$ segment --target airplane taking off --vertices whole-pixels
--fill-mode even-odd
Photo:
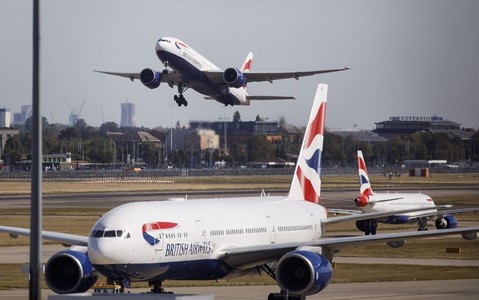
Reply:
[[[164,292],[160,284],[165,280],[189,280],[218,279],[234,273],[243,274],[263,271],[275,279],[282,292],[270,294],[269,299],[288,299],[292,296],[298,298],[318,293],[330,283],[333,271],[331,262],[334,254],[343,248],[386,241],[391,247],[406,239],[458,234],[467,239],[476,239],[479,226],[435,231],[407,232],[377,235],[321,238],[329,224],[386,216],[391,213],[369,213],[327,218],[327,209],[320,205],[320,164],[323,147],[327,85],[320,84],[317,90],[288,196],[273,196],[200,199],[196,200],[174,199],[163,201],[135,202],[116,207],[100,217],[93,227],[88,237],[55,232],[43,231],[41,237],[75,246],[52,256],[46,264],[44,276],[48,287],[57,293],[85,292],[93,285],[99,271],[111,282],[122,284],[135,281],[147,281],[153,287],[152,292]],[[31,234],[28,229],[0,226],[0,232],[6,232],[13,236]]]
[[[430,196],[420,193],[374,193],[371,187],[371,185],[362,151],[357,151],[358,161],[358,168],[360,187],[360,195],[354,200],[356,205],[363,213],[378,212],[390,212],[392,215],[382,218],[363,220],[357,221],[356,225],[359,230],[365,232],[366,235],[372,234],[376,234],[378,222],[390,224],[403,224],[417,222],[419,231],[427,230],[427,220],[437,215],[435,223],[436,229],[444,229],[455,228],[458,220],[454,217],[453,213],[472,212],[479,210],[479,209],[459,209],[438,211],[437,209],[433,209],[426,211],[397,214],[396,211],[405,209],[424,208],[437,206]]]
[[[225,105],[250,105],[250,100],[282,100],[295,99],[290,96],[256,96],[247,94],[246,87],[248,82],[262,82],[267,81],[271,83],[275,80],[293,78],[297,80],[301,77],[346,70],[350,68],[291,72],[250,72],[253,56],[253,52],[249,53],[240,69],[230,67],[223,71],[217,66],[180,40],[172,37],[163,37],[158,40],[155,47],[156,54],[165,67],[161,72],[147,68],[138,73],[128,73],[101,71],[93,71],[101,73],[125,77],[131,80],[138,79],[147,87],[151,89],[158,88],[163,81],[172,88],[177,85],[178,94],[173,97],[179,106],[188,104],[183,94],[188,88],[192,88],[199,93],[205,95],[207,100],[215,100]]]

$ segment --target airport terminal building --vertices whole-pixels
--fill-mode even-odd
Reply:
[[[396,116],[388,118],[390,120],[375,123],[376,129],[372,131],[383,137],[389,138],[395,135],[403,135],[412,134],[418,132],[447,132],[453,135],[461,135],[461,124],[448,120],[438,116],[427,117],[423,116]]]

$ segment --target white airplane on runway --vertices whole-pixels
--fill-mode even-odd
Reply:
[[[225,105],[250,105],[250,100],[282,100],[295,99],[290,96],[260,96],[248,95],[246,89],[247,83],[267,81],[271,83],[275,80],[293,78],[299,80],[300,77],[311,76],[317,74],[347,70],[349,68],[307,71],[281,72],[250,72],[253,56],[253,52],[249,53],[241,68],[228,68],[224,71],[180,40],[172,37],[163,37],[158,40],[155,49],[157,56],[166,68],[160,72],[147,68],[138,73],[124,73],[118,72],[94,71],[102,73],[130,78],[130,80],[138,79],[147,87],[151,89],[158,88],[162,81],[172,87],[177,86],[179,93],[173,97],[179,106],[188,104],[182,93],[190,88],[206,96],[205,99],[217,101]]]
[[[362,220],[357,221],[356,225],[359,230],[365,232],[366,235],[372,234],[376,234],[378,222],[390,224],[402,224],[418,222],[418,231],[427,230],[427,220],[433,217],[436,217],[435,225],[437,229],[447,229],[457,227],[457,220],[453,214],[468,212],[477,212],[479,208],[456,209],[439,211],[435,208],[427,211],[415,212],[400,214],[394,213],[399,210],[432,207],[437,206],[431,197],[425,194],[419,193],[377,193],[373,192],[362,151],[357,151],[358,161],[358,168],[360,188],[360,195],[354,200],[356,205],[362,213],[379,212],[390,212],[392,215],[386,217],[374,219]],[[358,210],[353,213],[360,213]]]
[[[302,297],[318,293],[330,283],[333,271],[331,263],[334,254],[342,248],[386,241],[392,247],[406,239],[445,235],[462,234],[465,239],[476,239],[479,226],[438,231],[405,232],[380,235],[322,238],[327,226],[334,223],[385,216],[390,213],[375,213],[327,218],[327,209],[320,205],[320,162],[323,147],[327,86],[321,83],[317,90],[289,193],[285,196],[244,197],[217,199],[175,199],[164,201],[136,202],[118,206],[101,217],[93,227],[88,237],[55,232],[42,231],[43,238],[75,246],[51,257],[46,265],[44,277],[50,289],[58,293],[70,293],[86,291],[95,283],[97,270],[111,281],[123,284],[134,281],[148,281],[155,292],[162,292],[161,283],[166,279],[183,280],[219,279],[231,274],[243,274],[262,270],[276,280],[282,292],[270,295],[271,299],[287,299],[291,296]],[[0,226],[0,231],[13,235],[30,235],[29,229]]]

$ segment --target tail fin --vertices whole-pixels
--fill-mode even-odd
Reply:
[[[374,193],[371,187],[369,178],[366,166],[363,155],[361,150],[357,150],[358,162],[358,170],[359,174],[360,190],[360,194],[363,195],[369,196],[374,195]]]
[[[364,207],[368,204],[370,195],[371,196],[375,194],[374,193],[371,187],[369,177],[367,171],[366,166],[362,152],[362,151],[358,150],[357,152],[358,160],[358,169],[360,188],[360,194],[355,200],[356,206],[360,207]]]
[[[327,92],[328,86],[325,84],[319,84],[317,89],[303,141],[292,182],[290,189],[288,198],[293,199],[301,199],[319,204],[321,186],[320,171],[321,157],[323,149],[326,104],[327,100]]]
[[[253,59],[253,53],[251,52],[249,52],[241,68],[241,72],[248,72],[250,71]]]

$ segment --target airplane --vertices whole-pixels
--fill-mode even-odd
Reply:
[[[282,292],[270,294],[269,299],[284,299],[301,298],[318,293],[330,283],[333,271],[331,262],[335,253],[346,247],[385,242],[392,247],[399,247],[405,239],[411,239],[461,234],[465,239],[476,239],[479,226],[436,231],[406,232],[364,236],[322,237],[330,224],[384,216],[390,213],[371,213],[333,217],[327,217],[327,209],[320,204],[320,164],[323,147],[327,86],[319,83],[288,196],[269,196],[199,199],[173,199],[162,201],[149,201],[128,203],[114,208],[99,218],[92,228],[89,237],[49,231],[42,231],[42,238],[73,246],[68,249],[55,254],[46,263],[44,277],[48,287],[57,293],[85,292],[93,285],[99,272],[109,280],[125,287],[132,282],[144,281],[149,283],[154,293],[165,292],[161,284],[163,280],[188,280],[219,279],[232,274],[242,275],[262,271],[275,279]],[[0,226],[0,232],[8,232],[10,236],[29,235],[31,230],[17,227]]]
[[[367,170],[362,150],[357,150],[358,164],[358,169],[360,188],[360,195],[354,201],[360,211],[349,211],[352,213],[389,212],[393,215],[383,218],[356,221],[356,227],[367,235],[372,234],[376,234],[378,223],[397,224],[403,224],[417,222],[419,231],[427,230],[427,220],[437,215],[435,223],[436,229],[447,229],[457,227],[457,220],[453,214],[458,213],[479,211],[479,209],[471,208],[465,209],[443,210],[432,209],[427,211],[404,213],[406,214],[397,214],[396,210],[433,207],[437,205],[430,196],[420,193],[377,193],[373,192]]]
[[[205,95],[207,100],[215,100],[225,105],[250,105],[250,100],[284,100],[295,99],[291,96],[262,96],[248,95],[246,88],[248,82],[262,82],[267,81],[271,83],[275,80],[293,78],[298,79],[305,76],[348,70],[347,68],[307,71],[279,72],[251,72],[253,53],[249,52],[241,68],[228,68],[224,71],[179,39],[172,37],[162,37],[157,42],[155,48],[156,54],[165,67],[161,72],[148,68],[143,69],[140,73],[129,73],[102,71],[93,70],[96,72],[128,78],[132,81],[138,79],[148,88],[157,89],[163,81],[173,88],[177,86],[178,94],[173,97],[178,106],[189,105],[182,93],[191,88],[201,94]]]

